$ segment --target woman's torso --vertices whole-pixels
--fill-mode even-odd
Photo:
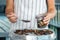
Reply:
[[[18,28],[19,30],[19,26],[21,28],[36,28],[37,26],[37,22],[35,17],[41,14],[43,15],[44,14],[48,11],[47,10],[46,0],[14,0],[14,11],[18,18],[17,22],[13,25],[17,25],[16,26],[18,25],[17,29]],[[30,20],[32,22],[27,23],[20,21],[23,20]]]

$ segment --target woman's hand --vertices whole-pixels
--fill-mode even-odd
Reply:
[[[52,18],[54,18],[54,17],[56,13],[55,2],[55,0],[47,0],[48,5],[47,3],[48,6],[48,10],[47,14],[44,18],[43,22],[46,24],[50,24],[49,23]]]
[[[51,19],[54,18],[55,14],[56,13],[47,13],[47,15],[45,16],[43,20],[44,24],[48,25]]]
[[[17,21],[17,18],[15,14],[14,13],[14,0],[6,0],[6,10],[5,11],[6,15],[11,22],[14,23]]]
[[[12,12],[11,12],[5,16],[9,17],[8,18],[10,22],[15,23],[17,20],[17,16]]]

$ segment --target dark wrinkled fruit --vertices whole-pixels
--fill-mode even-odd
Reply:
[[[23,30],[16,30],[14,33],[21,35],[23,34]]]
[[[26,35],[30,35],[28,33],[32,34],[33,33],[36,35],[46,35],[54,33],[53,32],[49,30],[31,30],[33,29],[29,30],[26,29],[22,30],[17,30],[13,33],[21,35],[25,34]]]
[[[37,20],[38,29],[39,28],[45,28],[46,26],[46,24],[44,24],[43,20]]]
[[[24,22],[30,22],[30,20],[21,20]]]

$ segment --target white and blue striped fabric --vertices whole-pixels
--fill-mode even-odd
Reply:
[[[11,23],[12,30],[13,29],[33,29],[37,28],[37,19],[35,17],[39,15],[40,16],[46,13],[47,11],[47,9],[46,0],[14,0],[14,8],[15,14],[16,14],[18,18],[16,23]],[[30,22],[26,23],[21,20],[30,20]]]

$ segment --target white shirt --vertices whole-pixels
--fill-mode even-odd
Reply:
[[[16,16],[17,14],[18,19],[16,23],[11,23],[11,26],[15,29],[33,29],[37,28],[37,19],[35,18],[36,16],[45,14],[47,11],[47,9],[46,0],[14,0],[14,9]],[[22,20],[30,20],[30,22],[28,23],[23,22]]]

